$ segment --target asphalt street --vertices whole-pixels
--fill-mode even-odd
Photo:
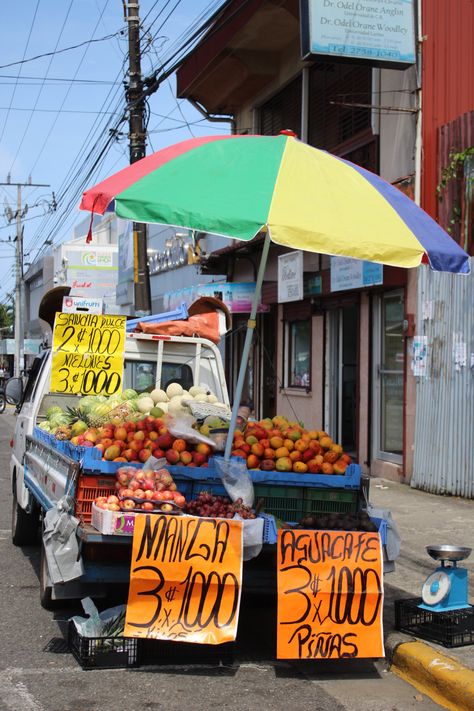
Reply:
[[[9,472],[10,441],[14,426],[14,413],[9,406],[0,419],[0,560],[2,565],[0,604],[0,711],[131,711],[162,710],[166,711],[228,709],[272,711],[399,711],[440,709],[438,705],[392,674],[385,663],[361,660],[305,663],[280,662],[274,659],[274,607],[270,604],[257,604],[250,598],[242,602],[237,651],[232,664],[218,665],[213,659],[206,664],[157,664],[132,670],[104,670],[84,671],[69,652],[65,641],[68,618],[82,611],[76,604],[49,613],[40,606],[38,581],[39,547],[15,548],[11,542],[11,496]]]

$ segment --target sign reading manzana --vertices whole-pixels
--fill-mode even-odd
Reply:
[[[301,0],[302,52],[304,58],[314,55],[369,61],[375,65],[394,67],[403,67],[416,62],[415,46],[414,9],[412,0]]]

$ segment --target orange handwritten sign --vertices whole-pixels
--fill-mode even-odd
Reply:
[[[384,655],[382,622],[383,582],[382,554],[379,533],[299,530],[279,530],[277,571],[278,581],[277,659],[319,659],[323,658],[380,657]]]
[[[236,636],[241,595],[243,526],[241,521],[183,516],[140,514],[135,519],[129,592],[124,635],[129,636],[209,644],[218,644],[234,640]]]

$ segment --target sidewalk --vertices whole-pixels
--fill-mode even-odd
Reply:
[[[396,562],[395,571],[385,575],[385,599],[384,620],[387,657],[391,659],[395,671],[436,700],[453,709],[474,709],[474,645],[455,648],[448,648],[422,640],[394,631],[394,601],[399,598],[420,597],[422,585],[425,579],[438,566],[426,552],[426,545],[448,544],[472,547],[473,551],[468,559],[461,564],[469,570],[469,602],[474,603],[474,501],[453,497],[433,495],[391,481],[373,478],[370,483],[370,500],[373,505],[391,510],[402,540],[401,553]],[[450,698],[453,693],[457,702],[450,703]]]

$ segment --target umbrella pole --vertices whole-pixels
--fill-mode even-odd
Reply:
[[[240,403],[252,340],[256,323],[256,316],[268,255],[271,239],[268,227],[265,238],[262,252],[251,310],[250,317],[247,323],[247,329],[236,388],[234,395],[234,400],[224,456],[224,461],[229,461],[232,448],[234,434],[236,427],[237,415]]]

